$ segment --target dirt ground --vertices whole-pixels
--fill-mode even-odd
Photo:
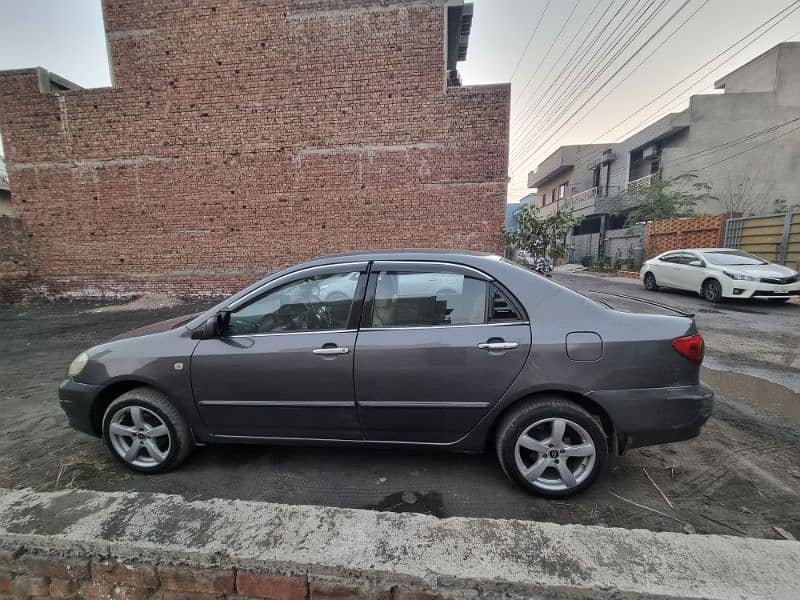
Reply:
[[[699,438],[688,442],[637,450],[612,461],[609,471],[589,491],[563,502],[542,500],[523,493],[506,480],[492,455],[472,456],[420,450],[373,450],[238,446],[200,447],[184,466],[172,473],[147,477],[129,472],[112,459],[99,440],[70,429],[57,403],[57,389],[71,359],[80,351],[121,332],[156,321],[203,309],[205,303],[123,311],[92,311],[102,305],[88,302],[0,305],[0,487],[27,487],[42,491],[70,488],[153,491],[178,494],[190,499],[213,497],[431,513],[440,517],[469,516],[528,519],[621,527],[779,538],[774,527],[781,527],[800,539],[800,432],[773,416],[762,417],[756,403],[719,397],[716,412]],[[727,382],[724,371],[705,371],[712,378]],[[785,401],[795,406],[800,400],[790,392]]]

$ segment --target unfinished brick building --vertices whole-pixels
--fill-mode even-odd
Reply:
[[[236,289],[267,271],[316,255],[358,248],[439,246],[501,251],[507,178],[509,85],[461,87],[454,66],[465,53],[472,8],[457,0],[143,0],[139,2],[104,0],[104,12],[113,81],[111,88],[81,89],[41,69],[0,72],[0,125],[5,145],[15,217],[1,217],[0,286],[6,295],[118,295],[154,290],[190,295],[214,295]]]

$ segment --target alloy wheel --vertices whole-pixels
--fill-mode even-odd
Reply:
[[[549,418],[537,421],[523,431],[516,441],[514,454],[516,465],[521,475],[537,488],[548,491],[564,491],[578,486],[591,475],[596,461],[596,449],[591,437],[585,429],[573,421],[562,418]]]
[[[711,302],[716,302],[720,300],[721,296],[721,291],[720,284],[714,280],[706,282],[704,289],[704,295],[707,300]]]
[[[647,273],[644,278],[644,282],[646,289],[653,291],[657,287],[655,278],[652,273]]]
[[[109,423],[108,437],[113,450],[127,463],[143,468],[150,468],[158,466],[169,457],[172,446],[172,440],[169,429],[163,419],[151,410],[140,406],[133,405],[121,408],[115,413]]]

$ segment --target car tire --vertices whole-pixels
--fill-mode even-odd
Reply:
[[[576,403],[556,396],[523,402],[511,409],[502,419],[497,429],[496,450],[500,464],[507,476],[528,492],[546,498],[562,498],[574,495],[589,487],[604,469],[608,460],[608,444],[606,436],[598,420]],[[566,476],[567,471],[573,475]]]
[[[159,473],[175,468],[187,458],[194,446],[192,434],[188,425],[180,413],[163,393],[148,387],[138,387],[122,394],[111,403],[104,414],[102,426],[103,439],[114,457],[127,467],[141,473]]]
[[[701,294],[708,302],[717,303],[722,300],[722,291],[721,284],[715,279],[709,279],[703,282],[701,290]]]
[[[657,283],[656,279],[653,273],[648,271],[644,277],[644,285],[647,290],[655,292],[659,291],[660,287]]]

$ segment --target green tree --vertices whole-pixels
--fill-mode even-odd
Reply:
[[[554,260],[565,256],[572,248],[567,242],[567,236],[579,219],[574,216],[571,210],[557,209],[555,213],[547,217],[541,217],[539,209],[533,203],[522,206],[514,215],[517,226],[515,229],[502,228],[507,244],[518,250],[527,250],[533,257],[548,256]]]
[[[669,179],[658,176],[652,178],[648,186],[637,186],[628,188],[612,206],[612,214],[627,214],[625,226],[631,226],[637,223],[692,216],[697,203],[704,200],[717,198],[710,194],[711,186],[706,183],[698,181],[698,175],[692,171]]]

